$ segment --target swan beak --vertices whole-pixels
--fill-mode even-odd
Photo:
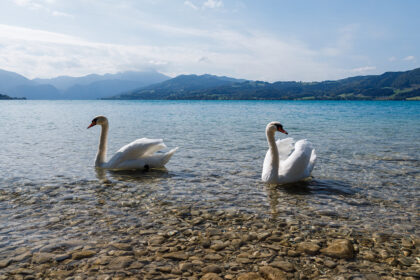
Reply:
[[[88,129],[96,125],[96,122],[92,122],[87,128]]]
[[[288,135],[288,132],[281,128],[278,128],[278,131],[287,135]]]

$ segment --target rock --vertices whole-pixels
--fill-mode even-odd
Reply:
[[[35,272],[34,270],[25,268],[19,268],[13,271],[14,274],[29,275],[34,274]],[[26,280],[26,277],[25,278]]]
[[[301,242],[303,243],[299,243],[297,247],[297,252],[303,252],[309,255],[315,255],[319,252],[320,248],[321,247],[317,244],[313,242]]]
[[[295,271],[295,268],[293,264],[289,262],[285,261],[275,261],[271,263],[270,262],[270,266],[275,267],[287,272],[291,272]]]
[[[254,272],[249,272],[251,273],[245,273],[238,276],[237,280],[264,280],[264,278],[262,278],[259,274]]]
[[[115,258],[110,261],[107,267],[114,270],[122,269],[128,267],[134,260],[134,258],[130,256],[121,256]]]
[[[153,238],[149,239],[148,244],[152,246],[155,245],[160,245],[164,243],[165,239],[163,236],[158,236],[156,237],[151,237]]]
[[[204,259],[206,260],[215,261],[219,261],[223,259],[223,257],[221,255],[217,254],[209,254],[205,256]]]
[[[274,268],[270,266],[264,266],[259,269],[259,272],[265,279],[270,280],[287,280],[287,276],[286,273],[276,268]]]
[[[183,272],[185,272],[189,270],[192,270],[193,266],[193,264],[191,263],[180,263],[179,265],[179,269]]]
[[[174,260],[186,260],[188,259],[188,255],[183,252],[170,252],[172,253],[167,253],[163,255],[163,258],[166,258]]]
[[[214,273],[208,273],[204,275],[201,279],[202,280],[224,280],[216,274]]]
[[[221,267],[218,265],[212,264],[210,265],[209,265],[203,268],[202,271],[204,273],[221,273],[222,271]]]
[[[3,268],[7,267],[11,263],[11,259],[3,259],[5,260],[1,260],[0,263],[0,269]]]
[[[41,264],[49,262],[52,262],[55,258],[55,254],[49,253],[34,253],[32,257],[32,260],[34,263]]]
[[[82,250],[84,251],[74,252],[72,255],[72,259],[77,260],[79,260],[85,258],[89,258],[95,255],[96,253],[95,251],[91,250]]]
[[[401,241],[401,243],[404,248],[408,248],[409,249],[414,247],[414,245],[412,241],[408,239],[404,238]]]
[[[60,262],[67,259],[71,258],[71,255],[66,253],[64,254],[55,255],[54,259],[56,260],[54,261]]]
[[[124,243],[111,243],[110,245],[115,248],[123,251],[130,251],[132,250],[132,246],[130,244]]]
[[[296,257],[300,256],[300,252],[298,252],[294,250],[288,250],[287,253],[288,256],[292,257]]]
[[[405,266],[410,266],[415,263],[414,259],[407,257],[401,257],[398,259],[399,263],[400,263]]]
[[[327,266],[327,267],[332,269],[336,267],[338,265],[333,261],[329,260],[325,260],[327,261],[324,261],[324,265]]]
[[[352,243],[348,240],[344,239],[337,239],[332,242],[327,248],[321,249],[321,253],[328,256],[336,258],[343,258],[350,259],[354,257],[354,251]]]
[[[228,245],[229,244],[225,243],[218,241],[220,242],[217,242],[210,246],[210,249],[212,249],[216,251],[219,251],[225,249]]]

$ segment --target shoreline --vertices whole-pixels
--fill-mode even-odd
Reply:
[[[268,218],[261,215],[239,211],[200,209],[189,206],[162,205],[139,215],[149,215],[144,222],[123,223],[118,218],[102,221],[104,226],[99,233],[91,230],[82,234],[77,238],[66,240],[61,239],[42,241],[15,247],[12,254],[0,253],[0,279],[237,279],[242,280],[261,279],[401,279],[412,280],[420,278],[420,262],[419,258],[420,238],[413,236],[399,236],[382,233],[364,232],[341,226],[314,226],[311,221],[295,219],[290,221]],[[60,227],[59,223],[52,222],[46,228]]]

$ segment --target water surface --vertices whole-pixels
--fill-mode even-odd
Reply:
[[[420,135],[420,102],[322,101],[1,101],[0,108],[0,253],[4,254],[19,245],[42,241],[52,237],[70,238],[75,237],[83,238],[87,232],[94,232],[100,237],[104,222],[119,217],[122,227],[140,223],[164,205],[189,205],[215,210],[248,211],[271,219],[302,220],[317,226],[348,227],[355,230],[388,232],[401,235],[419,235]],[[261,169],[266,150],[265,125],[272,120],[280,121],[291,137],[311,140],[319,156],[310,181],[285,186],[268,186],[260,182]],[[100,127],[86,129],[95,115],[106,115],[110,123],[108,151],[110,155],[124,145],[138,138],[163,138],[168,147],[180,147],[164,171],[140,172],[96,172],[93,166],[99,139]]]

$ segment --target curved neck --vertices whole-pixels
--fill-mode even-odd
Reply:
[[[106,161],[107,140],[108,130],[108,123],[104,123],[106,124],[101,125],[101,130],[100,141],[97,155],[96,157],[95,166],[99,166],[103,165]]]
[[[269,165],[271,169],[270,171],[269,169],[270,175],[269,174],[270,180],[277,180],[278,176],[279,164],[279,158],[278,149],[275,140],[275,132],[274,132],[267,130],[266,133],[267,140],[269,147],[269,152],[271,156],[271,162],[269,162]]]

